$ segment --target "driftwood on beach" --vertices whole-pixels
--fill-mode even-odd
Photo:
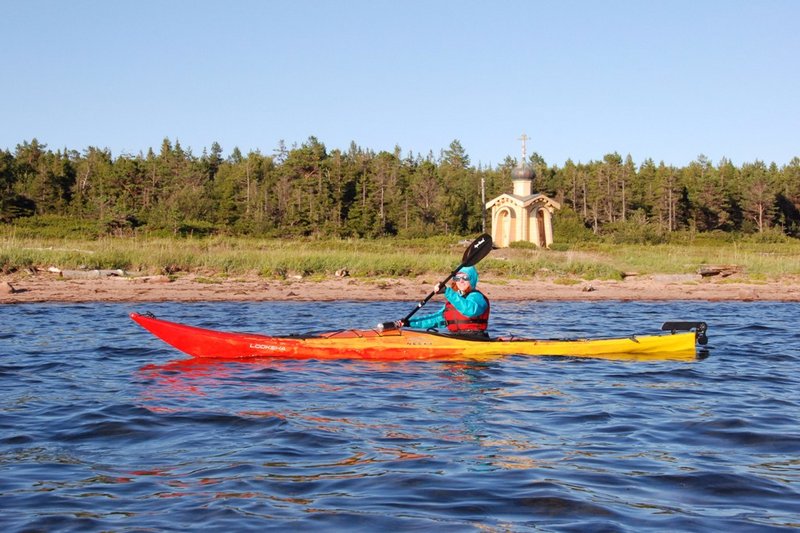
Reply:
[[[14,294],[19,291],[10,283],[6,281],[2,282],[0,282],[0,294]]]
[[[121,269],[87,269],[65,270],[54,267],[51,267],[46,270],[51,273],[58,274],[60,278],[71,279],[94,279],[110,277],[127,277],[132,275]]]
[[[714,266],[710,265],[701,267],[697,272],[703,277],[717,276],[726,277],[743,272],[743,268],[737,265],[718,265]]]

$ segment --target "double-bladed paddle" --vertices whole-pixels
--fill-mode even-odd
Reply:
[[[492,250],[492,237],[487,234],[483,234],[473,241],[465,251],[461,262],[444,280],[439,283],[439,287],[444,287],[447,282],[452,278],[464,267],[469,266],[473,266],[483,259]],[[407,325],[410,318],[430,300],[437,292],[432,290],[426,297],[417,304],[416,308],[400,321],[403,325]],[[396,329],[395,322],[385,322],[378,325],[378,329],[382,331]]]

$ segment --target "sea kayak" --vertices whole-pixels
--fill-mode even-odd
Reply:
[[[694,359],[697,355],[697,345],[706,343],[706,324],[702,322],[666,322],[661,329],[669,333],[611,338],[535,340],[511,337],[491,338],[462,337],[440,333],[401,329],[383,331],[373,330],[346,330],[310,335],[285,336],[281,337],[247,333],[216,331],[159,319],[150,314],[131,313],[131,318],[149,332],[180,351],[197,358],[235,359],[248,358],[313,359],[355,359],[381,361],[428,360],[447,361],[482,361],[508,355],[565,356],[605,358],[646,359]]]

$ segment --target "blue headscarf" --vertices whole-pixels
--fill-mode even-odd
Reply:
[[[472,289],[476,289],[478,282],[478,273],[474,266],[465,266],[458,271],[467,275],[469,279],[470,283]]]

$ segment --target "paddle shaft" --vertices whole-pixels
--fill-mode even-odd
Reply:
[[[416,307],[407,315],[401,320],[403,324],[407,323],[411,317],[429,301],[436,293],[436,291],[431,291],[425,298],[418,303]],[[461,264],[442,281],[439,283],[439,287],[444,287],[444,285],[458,273],[458,271],[467,265]]]

